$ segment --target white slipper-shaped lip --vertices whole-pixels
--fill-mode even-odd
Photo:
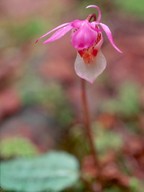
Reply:
[[[91,83],[93,83],[98,76],[103,72],[106,67],[106,61],[105,57],[101,51],[102,50],[99,50],[97,55],[93,61],[93,62],[88,64],[84,63],[84,61],[82,57],[78,54],[77,55],[74,66],[76,74],[81,78],[86,80]]]

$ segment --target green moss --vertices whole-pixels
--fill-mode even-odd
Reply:
[[[6,158],[21,156],[25,157],[34,156],[38,154],[38,151],[34,145],[31,141],[25,138],[19,137],[15,137],[11,138],[3,139],[0,143],[0,155],[5,158]]]
[[[127,0],[125,1],[119,0],[116,1],[119,7],[130,13],[136,14],[134,15],[139,16],[142,18],[143,18],[144,10],[144,4],[143,0],[138,0],[140,1],[134,0]]]

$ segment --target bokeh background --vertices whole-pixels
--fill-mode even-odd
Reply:
[[[97,4],[102,9],[102,21],[110,27],[117,45],[123,52],[123,55],[116,52],[106,38],[102,48],[103,53],[107,59],[107,67],[103,74],[92,84],[87,85],[92,120],[94,131],[94,135],[101,160],[106,170],[106,177],[109,183],[105,187],[105,192],[122,191],[127,190],[136,192],[143,191],[141,186],[144,179],[144,27],[143,22],[144,4],[143,0],[112,1],[76,0],[27,0],[23,1],[17,0],[1,0],[0,3],[0,138],[1,142],[0,157],[3,162],[18,157],[25,157],[39,155],[46,153],[52,150],[63,150],[74,155],[81,163],[81,169],[84,175],[93,175],[93,166],[89,155],[89,150],[84,138],[82,124],[82,113],[80,95],[80,81],[74,71],[73,64],[76,56],[76,52],[71,45],[69,34],[59,40],[48,45],[42,45],[42,42],[35,44],[35,40],[40,36],[56,26],[62,23],[77,19],[85,19],[94,9],[85,10],[85,6],[91,4]],[[82,181],[78,181],[76,185],[66,191],[88,191],[89,185]]]

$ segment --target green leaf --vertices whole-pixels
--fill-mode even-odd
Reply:
[[[12,138],[7,138],[2,140],[0,143],[0,155],[5,158],[8,158],[17,156],[21,156],[25,157],[34,156],[38,154],[38,151],[33,143],[29,140],[25,138],[19,137],[10,137]]]
[[[28,192],[42,192],[40,191],[56,192],[60,191],[72,185],[78,180],[79,174],[79,168],[77,160],[73,156],[68,154],[64,152],[50,152],[48,153],[38,157],[26,159],[19,159],[13,160],[6,162],[1,163],[0,167],[1,179],[1,187],[7,190],[21,191]]]

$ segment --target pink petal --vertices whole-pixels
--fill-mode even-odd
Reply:
[[[100,22],[101,18],[101,14],[102,16],[100,8],[98,6],[94,5],[90,5],[85,8],[96,8],[98,12],[97,22]]]
[[[101,47],[103,43],[103,37],[102,33],[98,33],[101,35],[101,38],[98,43],[96,43],[95,47],[94,45],[95,49],[100,50]]]
[[[65,23],[63,24],[62,24],[58,26],[50,31],[43,35],[38,39],[35,41],[37,42],[41,39],[53,32],[68,25],[71,23]]]
[[[98,26],[99,23],[95,21],[91,22],[90,24],[93,30],[95,30],[97,32],[101,32],[101,28],[99,27]]]
[[[99,23],[105,32],[109,40],[112,45],[118,52],[122,53],[122,52],[115,44],[113,39],[112,34],[108,26],[102,23]]]
[[[72,21],[71,26],[72,24],[73,28],[79,28],[84,21],[85,20],[76,20]]]
[[[72,43],[74,47],[78,50],[86,49],[92,46],[96,40],[97,36],[97,31],[93,30],[93,28],[92,28],[90,23],[89,22],[85,20],[86,21],[83,21],[79,29],[78,28],[76,32],[73,32],[72,37]]]
[[[62,37],[73,28],[72,27],[71,25],[68,25],[64,27],[55,32],[52,36],[45,41],[44,40],[44,44],[55,41],[56,40]]]
[[[85,64],[82,58],[81,58],[79,54],[78,53],[76,58],[75,65],[75,70],[77,75],[81,78],[86,80],[91,83],[93,83],[96,78],[103,72],[106,67],[106,60],[104,56],[101,51],[99,51],[93,63],[87,64]]]

